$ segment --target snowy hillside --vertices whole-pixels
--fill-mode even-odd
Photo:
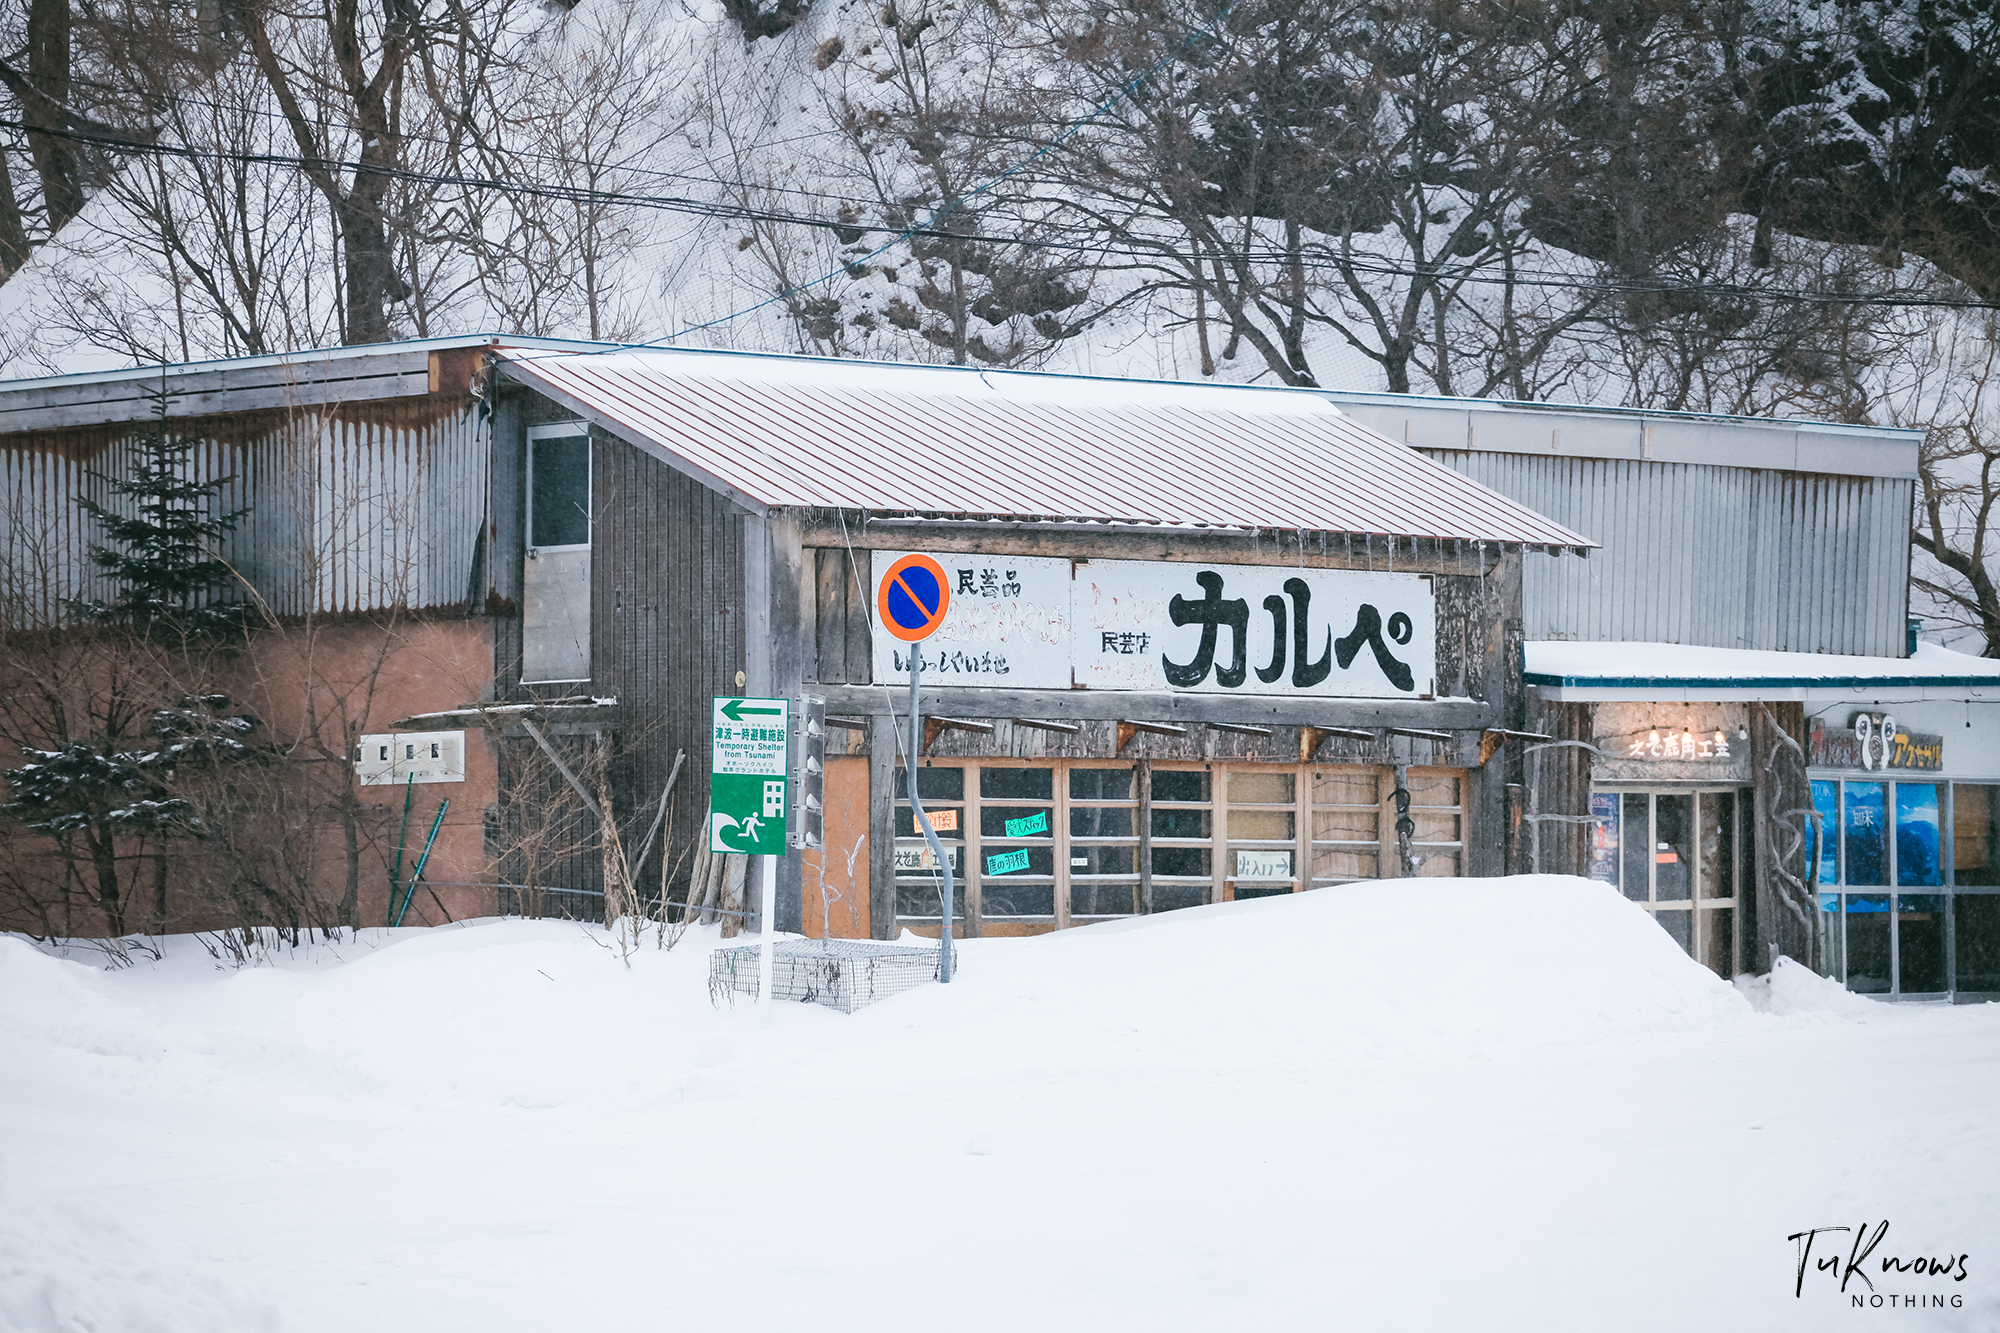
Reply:
[[[1966,1281],[1870,1272],[1875,1291],[1962,1300],[1894,1314],[1897,1328],[1971,1330],[2000,1324],[1999,1228],[1987,1167],[2000,1122],[2000,1007],[1890,1008],[1852,998],[1790,968],[1742,993],[1693,963],[1637,908],[1585,881],[1544,878],[1360,884],[1028,939],[968,942],[960,976],[845,1017],[820,1008],[711,1005],[702,935],[621,961],[596,928],[514,921],[392,933],[221,970],[192,938],[172,938],[165,959],[113,972],[0,938],[0,1326],[10,1330],[739,1328],[1824,1329],[1864,1319],[1821,1273],[1796,1296],[1793,1232],[1890,1220],[1878,1255],[1972,1253]]]

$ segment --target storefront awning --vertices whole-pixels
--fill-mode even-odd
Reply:
[[[1686,702],[1740,700],[1831,702],[1846,700],[2000,699],[2000,660],[1977,657],[1922,642],[1910,659],[1734,649],[1662,643],[1537,641],[1524,644],[1524,683],[1539,688],[1543,698],[1559,702],[1630,701]]]

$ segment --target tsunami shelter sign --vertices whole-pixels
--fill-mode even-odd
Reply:
[[[781,698],[714,697],[710,793],[709,846],[710,852],[776,856],[788,851],[789,740],[789,701]]]

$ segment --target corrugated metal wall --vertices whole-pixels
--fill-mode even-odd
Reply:
[[[1841,476],[1700,465],[1430,449],[1436,459],[1602,543],[1588,558],[1530,559],[1524,573],[1523,613],[1528,640],[1637,641],[1790,651],[1902,656],[1905,650],[1910,519],[1914,482],[1907,479]]]
[[[426,609],[466,601],[487,493],[487,435],[476,405],[443,411],[430,402],[403,400],[351,405],[326,412],[263,412],[172,423],[198,440],[190,458],[195,478],[228,478],[218,508],[251,510],[221,552],[276,615],[358,611],[397,605]],[[0,441],[0,553],[9,605],[28,622],[48,623],[67,599],[112,594],[88,564],[88,548],[103,536],[75,502],[79,494],[112,508],[109,478],[129,475],[139,428],[92,427],[13,434]]]

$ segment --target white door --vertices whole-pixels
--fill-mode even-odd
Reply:
[[[523,585],[523,683],[582,682],[590,677],[591,505],[591,446],[585,423],[573,422],[530,428],[528,446],[527,544]]]

